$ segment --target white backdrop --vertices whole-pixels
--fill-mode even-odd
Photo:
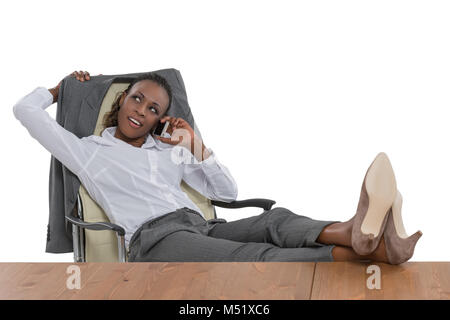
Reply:
[[[78,1],[71,3],[56,1],[15,1],[2,4],[0,26],[2,46],[0,79],[4,103],[1,112],[2,167],[0,261],[73,261],[72,254],[45,254],[46,231],[48,219],[48,186],[50,155],[14,117],[12,109],[15,102],[38,86],[52,87],[73,70],[88,70],[92,75],[140,72],[169,68],[179,69],[186,85],[190,105],[206,145],[215,151],[220,161],[229,168],[238,183],[240,199],[263,197],[277,200],[277,205],[319,220],[347,220],[355,214],[364,174],[377,153],[383,151],[390,157],[403,198],[403,218],[408,235],[420,229],[424,234],[418,244],[412,261],[449,261],[448,247],[450,158],[449,144],[450,68],[450,4],[445,1],[222,1]],[[254,209],[233,210],[218,208],[218,216],[230,221],[261,213]],[[46,110],[55,118],[55,104]]]

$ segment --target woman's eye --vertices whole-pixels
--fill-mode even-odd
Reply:
[[[159,114],[158,113],[156,108],[151,106],[150,109],[153,109],[155,114]]]
[[[140,99],[142,99],[138,96],[136,95],[132,97],[136,99],[135,100],[139,103],[141,102]],[[158,110],[154,107],[152,106],[148,108],[153,109],[155,114],[158,114]],[[137,99],[139,100],[136,100]]]

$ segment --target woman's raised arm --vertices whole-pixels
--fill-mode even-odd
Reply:
[[[87,141],[79,138],[71,132],[62,127],[59,123],[48,114],[45,109],[56,101],[58,96],[60,83],[56,87],[49,90],[43,87],[38,87],[30,93],[23,97],[14,105],[13,110],[15,116],[29,132],[31,136],[35,139],[51,153],[56,158],[71,171],[78,176],[82,172],[92,153],[92,149],[89,146]],[[89,80],[88,79],[84,73],[83,78]],[[80,77],[74,73],[71,74],[77,77]]]

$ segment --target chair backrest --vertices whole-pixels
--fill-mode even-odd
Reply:
[[[85,256],[86,262],[118,262],[118,251],[117,238],[115,233],[110,231],[101,231],[85,230]],[[79,193],[82,203],[83,215],[83,219],[87,222],[109,221],[104,211],[90,196],[82,184],[80,186]],[[99,113],[95,129],[94,134],[100,136],[103,129],[103,118],[106,112],[110,111],[117,93],[123,91],[128,87],[129,83],[112,83],[103,100]],[[199,208],[205,216],[207,220],[211,219],[215,217],[215,210],[210,200],[182,181],[180,187]]]

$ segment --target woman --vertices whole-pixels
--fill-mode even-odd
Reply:
[[[103,209],[112,223],[122,226],[126,230],[125,241],[129,254],[129,261],[357,261],[366,260],[396,264],[407,261],[412,255],[420,233],[407,237],[401,219],[401,196],[396,187],[394,175],[387,156],[381,152],[373,161],[364,178],[357,213],[347,222],[315,220],[296,214],[285,208],[273,208],[258,215],[230,222],[220,219],[205,220],[200,210],[180,188],[181,179],[209,199],[231,202],[237,198],[237,185],[227,168],[219,162],[213,150],[205,145],[186,121],[165,115],[171,103],[172,91],[166,79],[154,73],[149,73],[135,79],[117,98],[104,120],[105,127],[100,137],[93,135],[80,139],[59,125],[44,109],[57,100],[61,83],[50,89],[39,87],[19,101],[14,107],[15,116],[41,144],[78,177],[91,196]],[[168,135],[161,137],[150,134],[159,122],[169,122]],[[91,80],[88,72],[76,71],[70,75],[83,82]]]

